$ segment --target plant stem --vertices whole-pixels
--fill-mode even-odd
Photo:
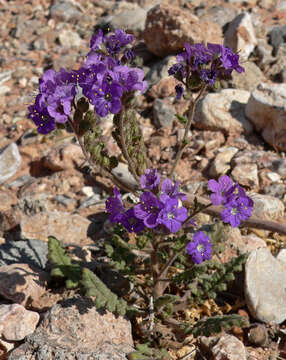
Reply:
[[[86,150],[81,136],[79,136],[77,132],[74,124],[71,118],[69,116],[68,121],[68,122],[72,129],[77,139],[82,151],[85,158],[89,165],[94,171],[98,171],[99,170],[97,165],[93,163],[93,162],[90,157],[90,155]],[[134,189],[129,188],[126,183],[124,184],[118,180],[115,176],[107,171],[101,167],[100,166],[100,171],[102,175],[112,180],[115,185],[124,190],[128,192],[134,192]]]
[[[178,163],[181,158],[185,148],[187,144],[187,139],[191,124],[192,124],[194,116],[196,106],[199,100],[207,86],[208,85],[203,85],[200,90],[199,93],[194,100],[192,100],[187,112],[188,112],[188,120],[186,125],[184,134],[183,139],[180,145],[179,144],[179,149],[176,155],[176,157],[171,170],[169,177],[173,177],[174,172]]]
[[[124,113],[125,109],[123,106],[120,112],[119,124],[120,138],[121,144],[121,148],[123,155],[125,158],[127,160],[130,171],[137,182],[140,183],[140,179],[136,172],[133,161],[130,157],[128,151],[125,140],[124,127]]]

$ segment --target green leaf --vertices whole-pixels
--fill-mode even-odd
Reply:
[[[116,294],[113,293],[96,275],[88,269],[84,267],[82,274],[82,284],[85,290],[86,296],[90,296],[95,297],[95,304],[97,309],[106,308],[111,312],[117,314],[121,315],[125,315],[127,308],[127,304],[123,299],[119,299]]]
[[[178,114],[175,114],[176,118],[178,119],[181,124],[186,125],[188,120],[187,119],[187,118]]]

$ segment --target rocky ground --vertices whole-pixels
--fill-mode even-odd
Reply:
[[[37,90],[38,79],[47,68],[78,68],[88,50],[89,40],[97,26],[110,23],[116,28],[123,28],[137,35],[137,53],[141,60],[150,88],[139,100],[138,115],[147,144],[148,153],[153,165],[165,173],[171,165],[169,161],[175,154],[174,144],[182,137],[182,131],[174,116],[176,112],[182,114],[187,106],[185,102],[174,103],[174,81],[167,76],[167,70],[174,60],[174,54],[181,50],[185,41],[198,42],[205,41],[223,43],[238,51],[244,60],[245,73],[233,76],[232,80],[223,84],[223,90],[210,93],[199,102],[190,136],[191,143],[177,169],[178,178],[182,181],[186,192],[203,196],[206,192],[207,179],[227,173],[248,189],[255,202],[254,215],[263,220],[271,220],[286,226],[286,7],[285,0],[212,1],[196,0],[138,0],[126,1],[104,0],[93,1],[87,0],[0,0],[0,269],[0,359],[22,359],[124,359],[134,346],[131,325],[126,319],[96,312],[90,300],[62,288],[56,290],[48,286],[47,237],[53,235],[66,244],[68,251],[87,262],[95,261],[94,254],[100,241],[105,237],[105,201],[113,185],[98,174],[91,173],[71,132],[63,131],[47,136],[39,136],[27,116],[27,105],[32,103]],[[235,255],[237,250],[250,253],[245,268],[245,288],[236,304],[236,311],[250,319],[252,325],[246,334],[237,328],[216,338],[201,337],[198,341],[169,352],[176,359],[227,359],[231,360],[286,359],[285,321],[286,317],[286,263],[285,252],[286,232],[251,228],[230,231],[224,261]],[[109,150],[118,155],[118,149],[110,137],[112,122],[108,117],[102,124]],[[211,302],[200,310],[200,316],[222,312]],[[117,172],[128,178],[126,166],[122,163]]]

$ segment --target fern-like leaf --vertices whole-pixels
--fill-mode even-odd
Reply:
[[[125,315],[127,308],[127,304],[123,299],[119,299],[116,294],[113,293],[93,272],[86,268],[84,268],[82,274],[82,284],[85,290],[87,296],[95,297],[95,304],[97,309],[106,308],[111,312],[117,314],[121,315]]]
[[[79,264],[73,263],[71,257],[67,255],[65,251],[62,247],[60,242],[53,236],[48,236],[48,259],[50,260],[52,267],[51,272],[51,276],[53,277],[66,279],[66,286],[69,290],[75,288],[79,286],[79,282],[81,278],[81,268]]]
[[[215,316],[200,320],[192,327],[185,327],[185,333],[188,334],[192,333],[196,337],[201,335],[208,336],[219,333],[223,330],[228,330],[232,327],[235,326],[243,328],[249,326],[248,320],[244,317],[237,314],[230,314],[232,315]]]

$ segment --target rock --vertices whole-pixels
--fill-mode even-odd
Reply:
[[[286,185],[277,183],[273,183],[268,186],[266,186],[263,190],[263,192],[267,195],[271,195],[269,196],[275,197],[283,201],[283,199],[286,193]]]
[[[239,165],[235,166],[231,173],[233,179],[241,185],[249,187],[253,190],[257,189],[259,185],[258,174],[258,169],[256,164],[246,164],[244,165]]]
[[[80,245],[89,243],[88,236],[92,234],[95,230],[91,221],[77,214],[71,214],[67,212],[49,211],[45,212],[40,212],[32,216],[23,216],[20,226],[21,226],[21,237],[27,239],[37,239],[47,241],[49,236],[53,236],[65,243],[72,243]]]
[[[32,360],[42,360],[51,358],[71,360],[74,359],[83,359],[97,360],[95,359],[121,360],[125,359],[126,353],[131,352],[133,344],[130,322],[120,316],[116,317],[107,311],[103,314],[97,311],[93,302],[90,298],[77,297],[65,300],[60,304],[54,305],[45,315],[43,320],[35,332],[35,333],[28,337],[24,345],[12,352],[10,356],[9,360],[20,360],[25,353]],[[115,351],[119,349],[119,354]]]
[[[195,127],[206,130],[220,130],[227,133],[234,132],[245,132],[248,134],[252,133],[253,128],[252,124],[247,119],[244,114],[244,110],[250,96],[249,92],[244,90],[228,89],[224,89],[217,93],[210,93],[200,100],[195,111],[194,124]]]
[[[175,113],[176,113],[173,107],[161,99],[155,99],[154,103],[153,104],[153,113],[154,125],[158,128],[172,128],[174,119],[175,119]]]
[[[205,22],[210,21],[215,23],[218,24],[222,29],[224,25],[225,25],[233,20],[237,14],[237,10],[233,7],[226,7],[225,4],[223,6],[219,5],[218,6],[214,6],[207,10],[206,14],[200,17],[200,21],[204,21]]]
[[[274,57],[276,55],[281,44],[285,42],[284,37],[285,39],[286,33],[286,25],[281,25],[283,26],[277,26],[272,29],[268,34],[269,40],[269,42],[273,48],[273,53]]]
[[[254,324],[248,331],[247,338],[250,343],[251,344],[257,346],[265,346],[269,345],[269,339],[268,332],[264,324]]]
[[[79,10],[75,7],[76,2],[67,1],[63,0],[58,0],[53,3],[53,4],[50,9],[50,14],[51,18],[56,20],[57,21],[62,21],[66,23],[74,22],[79,21],[82,15]]]
[[[213,359],[218,360],[246,360],[247,358],[246,351],[243,343],[234,336],[228,334],[224,334],[220,337],[216,336],[211,337],[207,337],[203,336],[200,338],[200,342],[199,346]]]
[[[257,45],[254,52],[258,62],[259,67],[263,70],[264,70],[266,66],[274,62],[276,60],[275,59],[272,55],[272,49],[271,45],[269,45],[265,39],[258,39],[257,41]]]
[[[70,144],[62,144],[59,146],[51,149],[49,153],[44,157],[42,159],[42,165],[50,170],[55,172],[74,168],[84,162],[84,157],[81,148],[76,144],[68,143]]]
[[[75,31],[65,29],[61,31],[58,37],[59,39],[60,44],[65,48],[69,48],[78,47],[82,44],[82,40],[78,34],[79,33],[73,32]]]
[[[245,266],[245,297],[248,308],[254,318],[267,323],[274,324],[281,324],[286,318],[286,295],[285,291],[286,283],[286,267],[284,263],[274,257],[273,256],[268,248],[260,248],[250,253]]]
[[[5,265],[15,264],[19,264],[23,263],[31,265],[32,267],[44,269],[46,267],[48,250],[47,243],[39,240],[28,240],[24,241],[9,241],[4,244],[0,245],[0,266]]]
[[[192,43],[205,42],[222,43],[222,32],[220,26],[211,22],[200,22],[196,16],[175,6],[161,3],[150,9],[147,14],[145,29],[143,35],[145,41],[148,49],[154,54],[161,58],[173,53],[175,53],[182,50],[186,41]]]
[[[231,160],[239,150],[237,148],[233,147],[226,147],[228,148],[223,148],[219,149],[220,152],[216,155],[215,159],[212,161],[211,166],[209,170],[209,175],[212,177],[218,177],[227,173],[227,171],[231,168],[230,164]]]
[[[160,82],[166,80],[174,79],[174,80],[171,81],[176,81],[173,77],[169,77],[168,71],[171,66],[176,63],[176,57],[174,56],[167,56],[167,57],[161,60],[156,62],[151,66],[150,70],[146,72],[146,74],[145,78],[148,83],[150,87],[155,84]],[[151,90],[151,97],[152,95],[152,88]],[[172,95],[174,96],[174,89]]]
[[[25,306],[29,298],[32,300],[36,300],[45,293],[45,283],[48,279],[48,274],[44,272],[31,267],[27,264],[21,264],[12,264],[0,267],[0,294],[5,298],[11,300],[15,303]]]
[[[239,73],[235,71],[232,72],[232,79],[230,83],[233,88],[246,90],[248,91],[252,91],[256,88],[258,84],[265,80],[265,78],[262,72],[258,66],[253,62],[248,61],[250,62],[243,63],[243,67],[245,68],[245,72],[241,73]]]
[[[227,29],[225,33],[225,37],[224,44],[235,52],[239,52],[240,58],[244,60],[247,60],[249,56],[252,52],[257,44],[257,41],[255,33],[250,14],[246,12],[242,12],[231,22],[229,24]]]
[[[18,200],[16,195],[12,191],[6,190],[0,190],[0,212],[4,212],[9,210],[12,206],[17,204]]]
[[[284,205],[282,201],[272,196],[252,193],[251,192],[250,196],[254,202],[254,205],[252,215],[258,218],[263,219],[270,220],[274,220],[284,215],[284,209],[285,209]]]
[[[8,70],[0,72],[0,87],[6,82],[10,80],[12,77],[12,72],[11,70]]]
[[[172,77],[168,77],[160,80],[154,85],[153,85],[148,93],[148,96],[152,97],[153,99],[171,97],[171,96],[175,97],[175,86],[179,83],[177,82],[179,81]]]
[[[286,84],[276,84],[260,83],[252,93],[245,108],[245,113],[248,118],[254,125],[257,131],[261,132],[263,139],[276,149],[282,151],[286,151]]]
[[[21,164],[22,159],[17,146],[15,143],[11,143],[0,151],[0,184],[4,183],[6,181],[14,175],[15,175]]]
[[[108,16],[105,20],[105,22],[110,23],[112,24],[114,28],[124,28],[126,32],[130,31],[137,32],[135,31],[140,31],[140,32],[144,31],[146,18],[147,16],[147,10],[142,8],[138,6],[135,7],[137,8],[131,9],[125,9],[123,10],[119,13],[115,15]]]
[[[40,317],[38,313],[31,311],[26,310],[23,306],[16,304],[6,305],[2,304],[0,307],[0,332],[1,336],[3,336],[5,340],[12,341],[18,341],[22,340],[27,336],[33,333],[39,321]]]
[[[112,174],[116,176],[118,179],[129,187],[133,188],[131,189],[136,189],[138,186],[137,182],[134,178],[132,174],[129,172],[128,167],[127,165],[123,163],[119,163],[117,167],[112,170]]]
[[[285,71],[286,67],[286,43],[282,43],[284,44],[281,44],[274,60],[271,65],[271,66],[268,71],[267,74],[273,81],[278,82],[286,83],[286,79],[285,75],[286,75]]]

